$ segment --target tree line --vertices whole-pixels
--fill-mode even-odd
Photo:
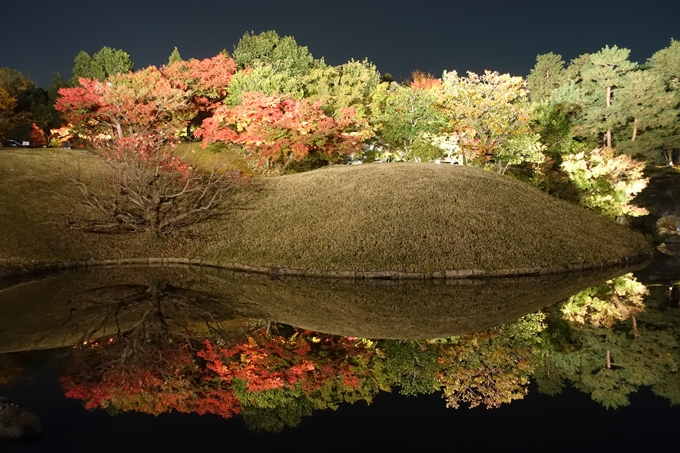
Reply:
[[[133,155],[149,155],[149,146],[161,149],[179,142],[196,140],[237,150],[257,169],[271,173],[301,171],[335,163],[382,161],[432,161],[474,165],[521,178],[550,193],[579,203],[610,217],[642,214],[629,200],[647,184],[642,175],[645,163],[672,163],[679,150],[680,76],[680,43],[674,40],[642,65],[629,61],[629,51],[615,46],[578,57],[567,65],[559,55],[542,54],[526,79],[490,71],[481,74],[444,71],[441,78],[415,71],[410,79],[399,84],[365,60],[330,66],[289,37],[269,31],[258,34],[245,33],[230,56],[226,50],[208,60],[183,60],[177,48],[161,68],[152,66],[133,72],[134,64],[126,52],[105,47],[92,56],[82,51],[74,60],[73,77],[66,81],[57,74],[48,90],[37,88],[17,71],[4,69],[0,78],[0,135],[7,137],[68,122],[71,131],[100,149],[133,151]],[[167,169],[182,167],[175,156],[165,153],[157,165]],[[136,149],[142,141],[147,150]]]

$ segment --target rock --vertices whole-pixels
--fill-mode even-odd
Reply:
[[[39,433],[42,431],[40,420],[37,416],[26,409],[8,402],[5,397],[0,397],[0,441],[5,440],[16,440],[30,437]]]

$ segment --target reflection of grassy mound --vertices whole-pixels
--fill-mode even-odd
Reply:
[[[576,206],[560,201],[514,179],[474,168],[431,164],[375,165],[335,167],[300,174],[263,180],[250,208],[234,214],[228,229],[216,234],[210,247],[210,257],[220,261],[231,261],[255,265],[326,270],[388,270],[412,272],[429,272],[447,269],[510,269],[606,261],[636,254],[648,247],[642,237],[628,229]]]
[[[100,268],[51,276],[0,289],[0,352],[61,347],[89,339],[137,329],[148,314],[163,318],[163,323],[146,323],[144,334],[154,336],[154,329],[161,328],[199,338],[211,334],[205,327],[209,324],[224,333],[237,333],[261,323],[253,318],[280,322],[315,331],[356,337],[408,339],[437,338],[476,332],[513,321],[519,317],[565,299],[579,291],[625,272],[620,269],[614,269],[509,279],[482,279],[423,281],[342,280],[293,278],[273,279],[266,276],[212,269],[150,268]],[[161,289],[158,298],[142,297]]]

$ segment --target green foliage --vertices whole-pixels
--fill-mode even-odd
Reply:
[[[637,64],[628,60],[630,52],[628,49],[607,46],[598,52],[583,58],[572,64],[568,70],[573,74],[572,81],[569,85],[565,85],[554,91],[552,99],[554,103],[565,103],[572,106],[575,122],[577,135],[613,147],[611,132],[625,126],[629,120],[626,103],[622,101],[619,91],[624,89],[631,83],[627,77],[628,73],[637,69]]]
[[[386,378],[385,384],[390,387],[399,385],[401,394],[414,396],[420,394],[430,394],[438,390],[440,386],[437,376],[440,368],[438,358],[441,351],[433,344],[422,345],[415,341],[382,340],[379,345],[383,352],[382,371]]]
[[[626,155],[615,155],[615,151],[611,148],[597,148],[590,151],[583,151],[565,156],[561,167],[581,192],[580,204],[612,219],[617,216],[626,215],[636,216],[646,214],[647,210],[629,204],[635,195],[647,186],[648,179],[643,177],[644,163],[636,161]]]
[[[294,78],[308,74],[314,67],[323,66],[323,61],[316,61],[305,46],[299,46],[292,36],[280,37],[276,31],[270,30],[256,35],[252,32],[244,34],[234,49],[232,56],[242,70],[259,62],[266,65],[271,65],[276,72],[285,72]]]
[[[387,148],[386,160],[394,160],[398,161],[422,159],[426,160],[443,156],[444,151],[440,149],[438,157],[436,148],[431,145],[429,134],[438,134],[443,130],[447,122],[446,114],[435,106],[437,95],[434,91],[419,90],[394,83],[380,84],[373,94],[371,105],[371,120],[377,132],[379,143]]]
[[[168,59],[168,66],[172,65],[172,64],[177,62],[182,61],[182,59],[177,47],[175,46]]]
[[[575,139],[575,135],[572,128],[572,121],[566,110],[557,105],[544,101],[532,104],[532,110],[531,114],[532,122],[532,130],[540,136],[541,143],[545,146],[544,153],[548,157],[561,160],[561,156],[565,154],[579,152],[585,145]]]
[[[561,86],[565,83],[566,76],[564,68],[565,63],[561,55],[558,55],[551,53],[536,56],[536,64],[527,77],[526,81],[530,98],[532,102],[538,102],[549,99],[551,97],[553,90]]]
[[[72,84],[74,87],[77,82],[78,78],[96,79],[102,81],[112,75],[129,72],[134,70],[134,65],[129,55],[122,50],[114,49],[108,47],[104,47],[91,57],[87,52],[82,51],[76,56],[74,60]]]
[[[308,398],[303,395],[283,401],[279,404],[272,407],[244,406],[240,413],[247,427],[253,431],[264,431],[278,433],[284,429],[289,427],[293,428],[299,426],[303,417],[311,416],[313,408]]]
[[[305,79],[306,96],[313,102],[318,101],[322,102],[323,110],[328,115],[337,116],[341,108],[355,107],[358,117],[367,117],[367,108],[372,94],[380,83],[380,75],[374,65],[366,59],[362,61],[353,60],[338,66],[326,66],[313,69]]]
[[[242,97],[243,93],[255,91],[269,96],[280,95],[285,95],[295,99],[302,99],[304,96],[304,87],[301,78],[293,76],[288,72],[279,70],[274,66],[270,64],[257,61],[246,69],[237,72],[231,80],[229,87],[229,91],[225,101],[226,105],[233,106],[242,104]]]

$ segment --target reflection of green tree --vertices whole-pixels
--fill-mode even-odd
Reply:
[[[549,327],[544,336],[549,344],[548,351],[535,374],[541,392],[552,394],[559,393],[568,381],[608,409],[629,405],[629,395],[636,392],[640,386],[650,386],[656,394],[666,397],[674,404],[680,403],[680,385],[678,373],[680,362],[680,353],[678,335],[680,324],[677,314],[660,311],[658,294],[649,299],[646,311],[633,316],[645,307],[642,303],[642,295],[648,293],[630,274],[598,287],[588,289],[572,298],[564,305],[552,311],[548,321]]]

